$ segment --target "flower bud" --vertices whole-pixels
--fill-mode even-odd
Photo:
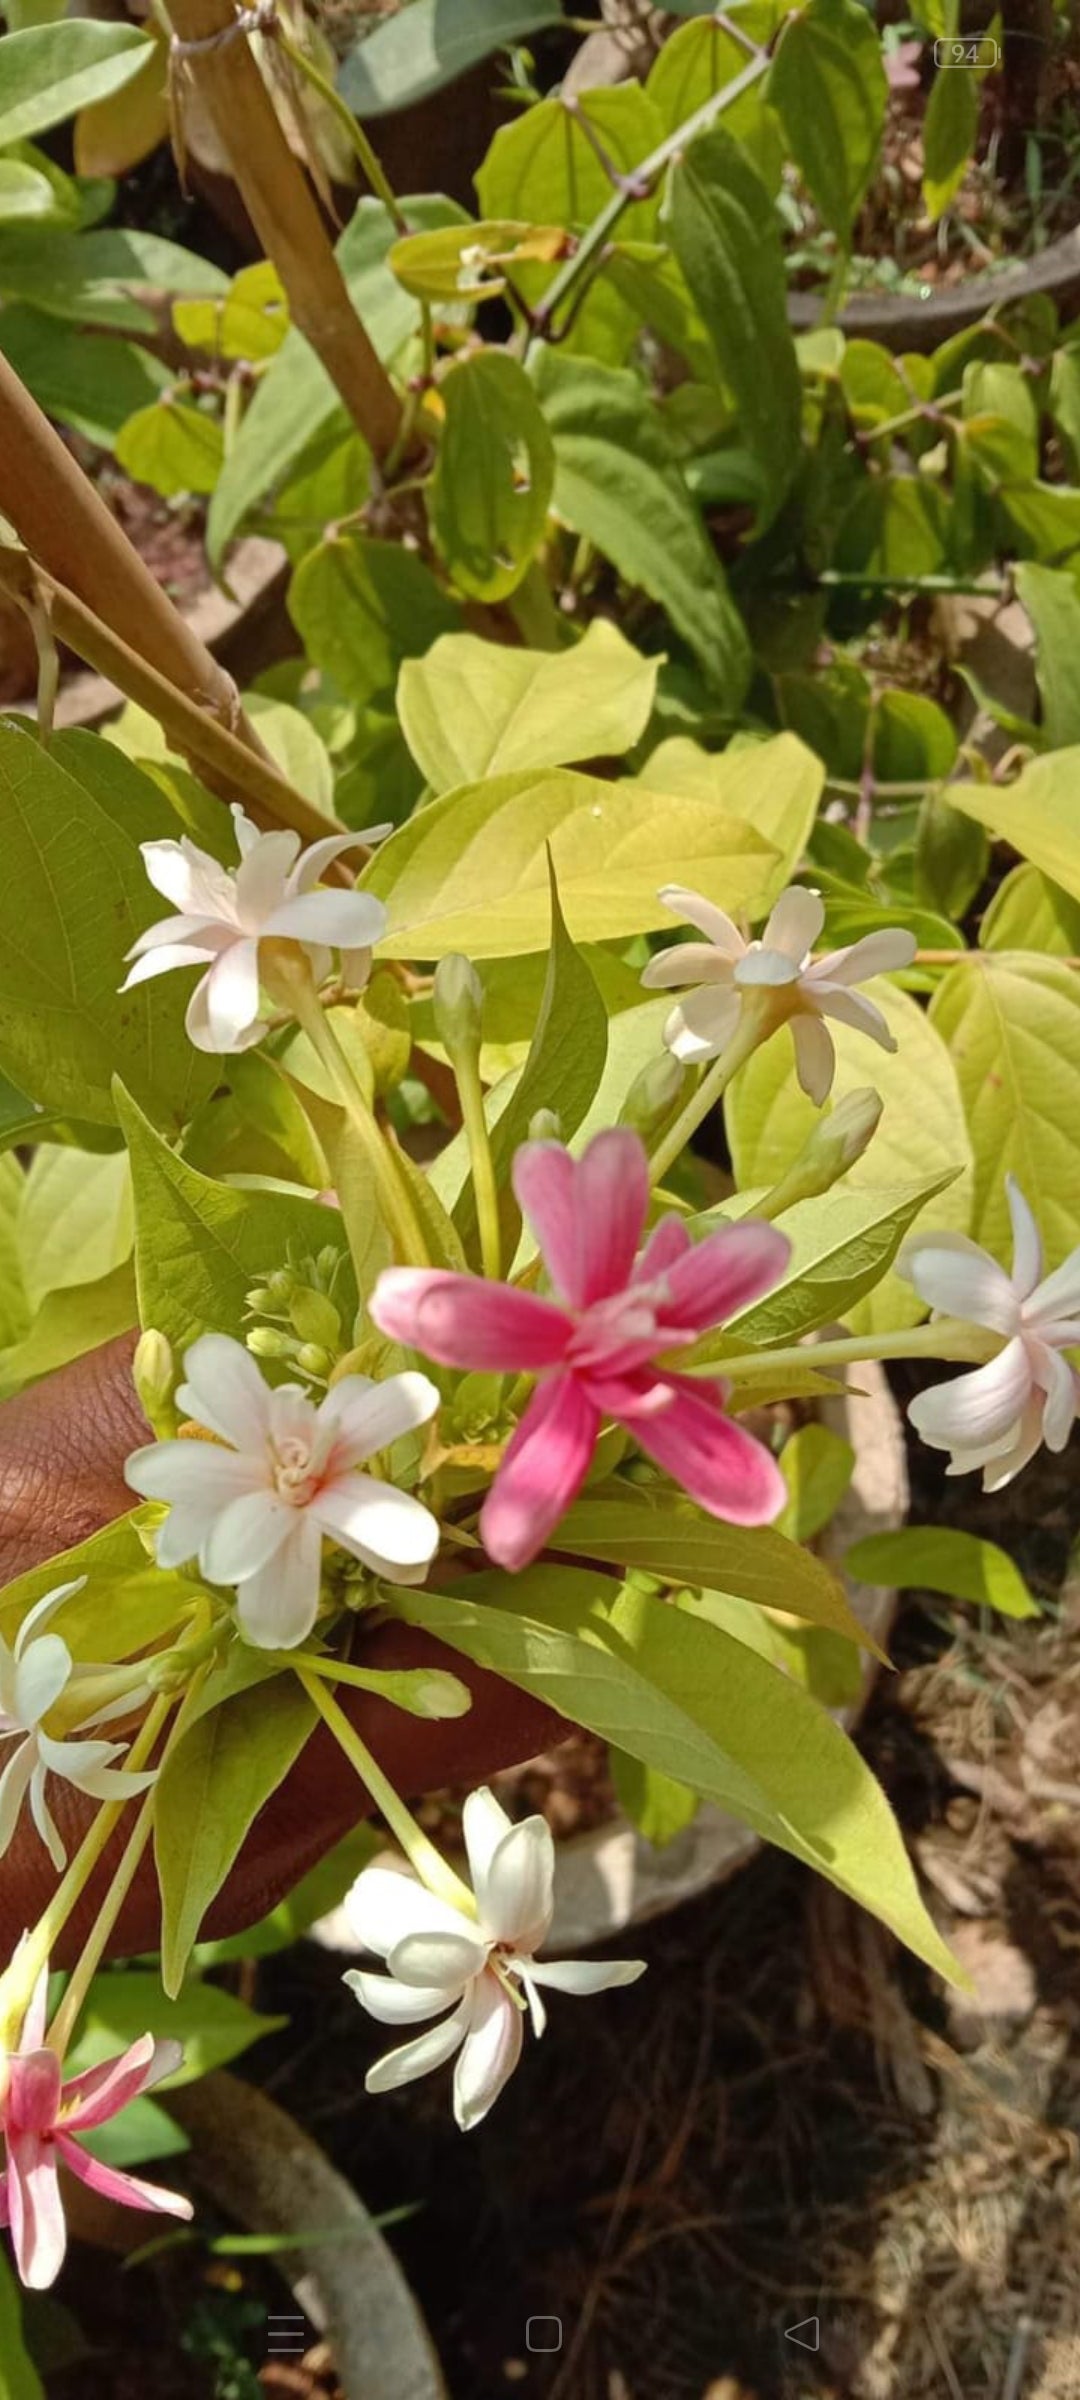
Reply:
[[[294,1277],[290,1268],[280,1268],[272,1272],[267,1279],[267,1287],[273,1304],[277,1306],[288,1303],[293,1289]]]
[[[301,1346],[293,1337],[273,1327],[261,1326],[251,1329],[246,1336],[246,1348],[257,1358],[277,1361],[286,1360],[296,1361]]]
[[[147,1329],[141,1335],[135,1350],[132,1371],[136,1394],[149,1424],[159,1440],[174,1438],[178,1427],[174,1401],[177,1372],[171,1344],[163,1334],[155,1329]]]
[[[478,1056],[482,1037],[483,987],[475,967],[464,954],[450,953],[440,961],[435,972],[432,997],[436,1031],[451,1060],[474,1059]]]
[[[884,1105],[879,1094],[871,1088],[863,1088],[839,1099],[828,1113],[818,1118],[804,1146],[781,1179],[755,1208],[753,1214],[771,1219],[800,1201],[826,1194],[867,1149],[879,1123]]]
[[[550,1109],[542,1108],[536,1112],[530,1120],[527,1131],[527,1140],[532,1141],[562,1141],[562,1126],[560,1116]]]
[[[334,1363],[333,1354],[326,1349],[311,1343],[303,1343],[296,1352],[296,1364],[303,1372],[321,1380],[326,1380],[330,1373]]]
[[[245,1306],[252,1314],[261,1315],[272,1313],[276,1306],[275,1296],[267,1286],[255,1286],[245,1294]]]
[[[657,1054],[638,1074],[625,1097],[618,1121],[620,1125],[638,1132],[646,1140],[659,1129],[681,1098],[687,1079],[687,1067],[668,1050]]]
[[[303,1344],[315,1344],[325,1351],[336,1352],[341,1339],[341,1321],[338,1309],[326,1295],[302,1285],[294,1291],[289,1306],[289,1316],[293,1330]]]

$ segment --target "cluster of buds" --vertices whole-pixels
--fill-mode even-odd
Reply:
[[[309,1383],[325,1385],[344,1351],[342,1312],[333,1295],[346,1253],[329,1244],[316,1256],[293,1260],[272,1272],[245,1295],[248,1315],[257,1320],[245,1334],[246,1347],[259,1360],[284,1362]]]

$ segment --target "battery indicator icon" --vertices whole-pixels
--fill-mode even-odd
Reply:
[[[934,45],[934,62],[938,68],[965,68],[986,71],[997,67],[1001,60],[1000,48],[994,36],[984,35],[965,39],[936,39]]]

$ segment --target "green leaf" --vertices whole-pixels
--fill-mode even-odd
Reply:
[[[1070,968],[1027,951],[972,954],[946,975],[931,1002],[931,1022],[951,1050],[974,1149],[974,1176],[970,1234],[1000,1259],[1010,1256],[1010,1233],[1004,1176],[1013,1173],[1039,1223],[1050,1268],[1056,1265],[1080,1243],[1080,1121],[1074,1108],[1062,1102],[1080,1071],[1080,984]]]
[[[663,42],[647,76],[646,92],[667,136],[677,131],[696,111],[744,72],[748,62],[747,39],[767,46],[776,31],[777,13],[770,0],[739,0],[723,26],[702,0],[701,16],[707,20],[675,28]],[[742,144],[771,193],[780,185],[784,151],[778,120],[768,101],[768,78],[762,76],[723,109],[723,126]]]
[[[130,1174],[124,1151],[91,1155],[66,1146],[43,1143],[36,1150],[25,1180],[19,1217],[19,1236],[27,1291],[35,1307],[51,1292],[91,1282],[110,1273],[130,1256],[133,1232]]]
[[[314,1706],[294,1676],[276,1673],[249,1689],[210,1705],[210,1686],[204,1687],[204,1710],[168,1755],[155,1788],[154,1815],[155,1854],[162,1901],[162,1981],[172,1997],[180,1990],[192,1947],[209,1906],[221,1888],[258,1813],[286,1776],[318,1720]]]
[[[640,738],[651,714],[659,661],[643,657],[608,619],[596,617],[574,648],[556,653],[507,647],[466,633],[443,635],[423,656],[406,659],[398,680],[397,709],[408,744],[429,785],[437,794],[488,776],[624,755]]]
[[[802,859],[815,823],[824,781],[821,765],[812,748],[801,745],[797,771],[794,756],[786,773],[779,777],[771,763],[767,773],[753,775],[750,746],[728,755],[705,752],[694,740],[675,735],[659,744],[639,772],[639,782],[664,794],[687,795],[714,802],[726,815],[741,817],[777,848],[778,862],[772,882],[762,886],[760,908],[763,915],[789,882]]]
[[[429,514],[436,545],[457,587],[469,596],[489,602],[501,601],[517,588],[543,538],[554,479],[554,452],[551,437],[531,382],[518,361],[505,352],[492,350],[473,353],[451,368],[439,387],[446,418],[429,492]]]
[[[130,418],[119,432],[113,445],[118,464],[133,480],[146,484],[166,499],[182,493],[203,494],[213,492],[224,462],[224,436],[221,422],[201,409],[186,404],[165,393]]]
[[[401,661],[422,655],[459,620],[459,612],[420,559],[400,545],[347,531],[333,534],[304,558],[292,578],[288,598],[289,612],[311,661],[330,675],[345,698],[361,706],[392,688]]]
[[[779,115],[792,154],[825,223],[850,248],[853,223],[876,168],[888,94],[879,38],[872,16],[854,0],[809,0],[809,6],[787,20],[768,79],[767,98]]]
[[[572,113],[557,94],[543,100],[499,128],[474,180],[484,218],[561,224],[572,234],[583,231],[611,200],[610,170],[630,176],[663,140],[664,126],[640,84],[633,80],[576,97]],[[602,272],[583,295],[570,323],[561,329],[567,349],[621,362],[640,330],[640,316]],[[649,242],[655,231],[658,202],[654,192],[629,202],[619,221],[621,242]],[[527,262],[518,267],[513,281],[527,307],[540,308],[556,270],[555,264]]]
[[[188,1166],[163,1142],[121,1086],[117,1092],[117,1110],[128,1145],[135,1197],[137,1276],[141,1322],[164,1333],[179,1353],[202,1332],[214,1330],[242,1340],[246,1321],[245,1294],[268,1272],[285,1264],[291,1246],[298,1256],[315,1255],[327,1244],[346,1250],[345,1230],[338,1212],[315,1201],[272,1190],[242,1189],[213,1181]]]
[[[404,288],[420,299],[433,302],[472,301],[500,296],[506,289],[506,270],[530,261],[559,259],[567,254],[568,236],[560,226],[535,226],[519,221],[484,221],[443,228],[430,234],[408,234],[394,245],[389,263]]]
[[[0,889],[0,1065],[42,1106],[99,1124],[115,1122],[110,1081],[118,1066],[141,1104],[176,1130],[210,1087],[215,1066],[192,1049],[183,1030],[184,995],[168,977],[120,994],[126,952],[138,934],[161,915],[161,904],[148,882],[138,844],[174,830],[170,809],[151,781],[99,737],[85,733],[56,735],[47,751],[32,734],[9,722],[0,725],[0,835],[5,863]]]
[[[4,2400],[46,2400],[45,2388],[27,2350],[22,2331],[22,2305],[19,2285],[5,2251],[0,2250],[0,2387]]]
[[[0,350],[45,412],[103,447],[110,447],[121,426],[138,410],[148,405],[170,380],[169,369],[150,353],[127,342],[66,325],[30,306],[6,306],[0,314]]]
[[[175,2039],[184,2047],[183,2065],[155,2088],[159,2094],[188,2084],[239,2056],[263,2035],[282,2026],[284,2018],[259,2015],[229,1993],[210,1984],[197,1983],[178,1998],[167,1996],[156,1973],[127,1966],[120,1972],[100,1971],[91,1984],[78,2034],[65,2063],[71,2073],[80,2073],[113,2057],[149,2031],[157,2040]]]
[[[265,258],[237,272],[225,296],[209,300],[182,300],[175,303],[172,311],[174,330],[187,348],[204,350],[223,359],[255,361],[275,355],[288,331],[288,303],[276,268]]]
[[[780,1606],[809,1623],[824,1626],[865,1647],[875,1647],[854,1618],[836,1576],[815,1555],[772,1527],[740,1528],[716,1520],[683,1495],[665,1488],[610,1485],[590,1488],[562,1517],[551,1544],[567,1555],[638,1569],[670,1585],[714,1589],[766,1609]]]
[[[158,334],[157,320],[143,299],[133,298],[132,293],[146,286],[166,292],[225,290],[227,278],[209,262],[159,236],[116,228],[86,232],[0,231],[0,295],[29,303],[49,316],[141,333]],[[58,30],[66,37],[71,27],[66,24]]]
[[[1042,728],[1049,750],[1080,743],[1080,681],[1077,674],[1077,661],[1080,656],[1080,591],[1071,575],[1031,562],[1018,562],[1013,571],[1018,596],[1032,623],[1036,646],[1036,674],[1042,705]]]
[[[855,1453],[850,1442],[820,1423],[813,1422],[797,1427],[780,1450],[779,1463],[790,1495],[774,1527],[794,1543],[808,1543],[828,1525],[849,1488],[855,1464]]]
[[[1024,948],[1064,958],[1080,956],[1080,898],[1073,898],[1031,864],[1021,864],[1003,879],[982,919],[979,931],[980,947],[993,950],[1018,950]]]
[[[142,2095],[126,2105],[119,2116],[80,2137],[81,2146],[92,2156],[113,2168],[130,2169],[146,2161],[185,2153],[190,2147],[187,2136],[170,2115],[147,2095]]]
[[[1055,351],[1052,362],[1049,395],[1049,407],[1063,452],[1069,481],[1075,484],[1080,478],[1080,358],[1073,349],[1066,348]]]
[[[0,157],[0,224],[30,220],[38,224],[69,224],[74,212],[67,207],[49,175],[26,159]]]
[[[77,18],[54,25],[41,26],[6,34],[0,52],[0,147],[4,148],[58,124],[81,108],[116,90],[140,70],[150,45],[145,34],[133,26]]]
[[[136,1326],[138,1313],[134,1269],[130,1258],[99,1278],[48,1293],[21,1338],[0,1352],[0,1396],[4,1397]]]
[[[413,105],[448,84],[495,51],[514,44],[546,26],[561,23],[562,11],[556,0],[414,0],[407,13],[384,20],[347,52],[338,78],[340,90],[356,116],[375,117]]]
[[[834,1098],[873,1084],[883,1099],[884,1111],[870,1148],[851,1170],[843,1191],[801,1206],[831,1252],[830,1223],[842,1224],[840,1212],[858,1194],[865,1200],[875,1186],[892,1185],[885,1204],[889,1212],[908,1195],[930,1199],[926,1223],[967,1232],[970,1209],[972,1157],[955,1065],[937,1029],[907,994],[882,977],[865,988],[884,1014],[897,1045],[894,1053],[883,1052],[850,1027],[832,1026],[837,1058]],[[779,1179],[818,1121],[818,1112],[797,1086],[790,1040],[784,1031],[756,1052],[725,1096],[725,1116],[739,1189],[768,1188]],[[910,1286],[891,1275],[879,1283],[877,1265],[872,1286],[852,1307],[841,1289],[834,1297],[837,1308],[856,1332],[897,1330],[919,1321],[925,1311]],[[790,1305],[798,1308],[797,1289],[784,1284],[739,1321],[739,1337],[791,1339]],[[893,1254],[894,1229],[887,1224],[875,1235],[876,1214],[867,1230]],[[796,1232],[800,1209],[785,1216],[785,1230]]]
[[[288,781],[332,821],[334,816],[334,770],[327,746],[309,715],[290,703],[261,692],[244,693],[243,703],[250,720],[256,725],[261,741]]]
[[[875,1914],[936,1971],[955,1981],[956,1966],[922,1906],[903,1843],[885,1797],[859,1754],[831,1718],[788,1677],[720,1629],[629,1588],[617,1592],[608,1578],[541,1568],[513,1578],[480,1575],[470,1583],[471,1599],[429,1592],[394,1592],[393,1612],[561,1709],[577,1722],[739,1817],[767,1839],[811,1865]]]
[[[32,1305],[27,1292],[18,1236],[18,1228],[25,1183],[24,1173],[17,1160],[5,1155],[0,1160],[0,1345],[16,1342],[26,1329],[32,1313]]]
[[[924,200],[932,223],[942,215],[962,183],[975,142],[979,115],[979,80],[974,73],[960,69],[939,69],[932,88],[924,119]]]
[[[849,1320],[864,1297],[874,1292],[891,1266],[903,1239],[923,1210],[949,1189],[958,1170],[948,1167],[921,1180],[860,1186],[854,1174],[825,1196],[802,1201],[785,1211],[778,1222],[792,1244],[792,1256],[781,1280],[767,1296],[730,1321],[716,1347],[714,1355],[749,1344],[787,1342],[824,1325]],[[896,1163],[900,1163],[901,1126],[889,1127]],[[956,1145],[959,1155],[970,1155],[961,1128]],[[753,1215],[754,1200],[748,1199],[739,1214]],[[882,1131],[879,1126],[873,1145],[876,1152]],[[698,1345],[695,1356],[709,1355]]]
[[[674,877],[733,909],[752,906],[772,873],[776,854],[749,825],[723,815],[703,801],[682,797],[661,803],[654,792],[629,782],[610,783],[565,770],[503,775],[450,792],[423,809],[389,838],[366,868],[360,882],[387,903],[389,922],[379,955],[432,960],[457,949],[478,960],[546,948],[549,926],[548,845],[571,934],[577,941],[617,939],[671,922],[657,895],[658,884]],[[755,766],[771,751],[778,772],[803,771],[801,745],[784,736],[750,755]]]
[[[950,786],[950,802],[987,829],[994,838],[1007,842],[1075,900],[1080,901],[1080,819],[1075,802],[1080,774],[1080,745],[1073,745],[1029,762],[1015,781],[1007,786],[958,783]]]
[[[835,569],[848,574],[864,573],[871,581],[886,580],[900,584],[940,570],[946,554],[947,501],[938,487],[912,475],[886,474],[864,483],[838,528],[833,557]]]
[[[694,141],[672,167],[664,219],[689,288],[706,327],[725,385],[734,399],[739,439],[755,460],[758,472],[758,529],[763,531],[779,510],[800,460],[801,384],[787,313],[787,295],[779,221],[772,198],[739,141],[720,124]]]
[[[540,354],[536,369],[537,388],[555,442],[554,514],[608,557],[625,583],[642,588],[666,612],[729,713],[737,712],[749,678],[749,644],[713,546],[686,490],[658,412],[635,374],[563,355],[549,348]]]
[[[990,1607],[1011,1618],[1036,1618],[1040,1613],[1014,1561],[995,1543],[952,1527],[907,1527],[864,1538],[846,1551],[845,1570],[867,1584],[929,1590]]]
[[[658,1849],[666,1846],[694,1820],[700,1804],[696,1793],[617,1748],[611,1748],[608,1757],[609,1772],[617,1801],[643,1838]]]
[[[940,908],[949,919],[962,919],[985,880],[989,861],[989,846],[984,831],[950,805],[943,795],[929,791],[919,807],[914,858],[914,882],[917,899],[929,906]]]
[[[269,1914],[239,1934],[197,1945],[193,1963],[200,1969],[274,1954],[296,1942],[311,1926],[341,1904],[360,1872],[370,1863],[383,1843],[377,1828],[362,1822],[341,1839]]]
[[[106,1663],[150,1647],[178,1627],[202,1587],[188,1577],[156,1567],[138,1521],[146,1512],[140,1511],[109,1524],[89,1539],[27,1571],[0,1590],[0,1632],[11,1647],[21,1621],[33,1603],[63,1583],[82,1579],[84,1588],[64,1603],[56,1621],[66,1645],[76,1660]]]

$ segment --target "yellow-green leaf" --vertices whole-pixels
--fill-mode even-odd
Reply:
[[[405,738],[430,786],[437,794],[483,777],[625,754],[641,736],[651,712],[659,660],[641,656],[610,621],[597,617],[574,648],[554,653],[512,648],[465,633],[442,636],[422,658],[405,660],[398,680],[397,707]]]
[[[933,1026],[949,1046],[965,1108],[975,1159],[970,1231],[976,1240],[1006,1262],[1011,1254],[1004,1174],[1013,1173],[1040,1225],[1049,1267],[1057,1264],[1080,1243],[1080,1118],[1072,1097],[1080,1087],[1080,984],[1076,972],[1058,961],[1027,952],[993,951],[970,955],[947,974],[930,1007]]]

